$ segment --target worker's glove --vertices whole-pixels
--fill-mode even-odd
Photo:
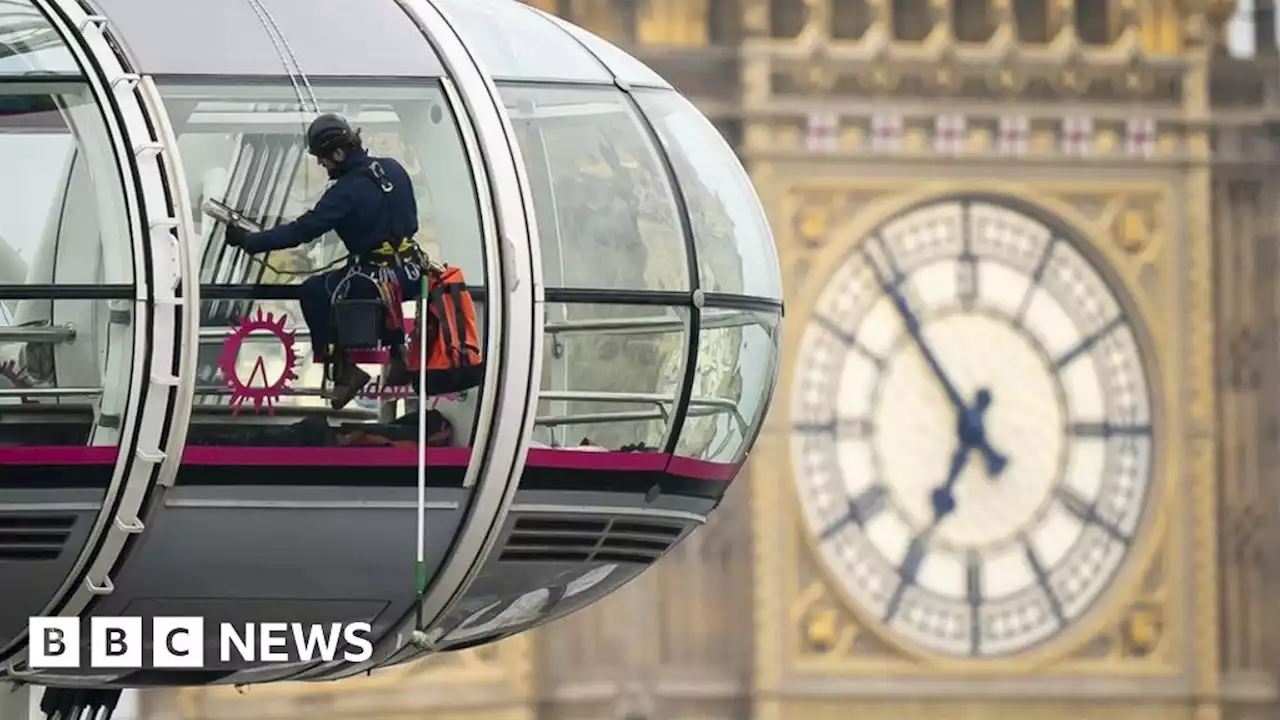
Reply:
[[[245,240],[249,233],[244,229],[234,225],[228,225],[226,229],[225,238],[225,242],[230,246],[243,249]]]

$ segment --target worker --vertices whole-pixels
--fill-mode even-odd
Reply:
[[[413,378],[404,358],[404,337],[400,302],[418,298],[426,257],[413,239],[418,230],[418,211],[412,181],[401,163],[390,157],[371,157],[365,150],[358,130],[354,131],[345,118],[335,114],[323,114],[310,123],[306,138],[308,151],[327,172],[333,181],[313,208],[291,222],[257,233],[228,225],[226,243],[252,254],[297,247],[334,230],[350,254],[346,266],[307,278],[300,286],[300,301],[316,360],[332,363],[334,371],[333,409],[340,409],[350,402],[370,380],[370,376],[348,359],[340,347],[342,337],[334,337],[334,297],[382,298],[389,320],[380,340],[390,348],[390,366],[385,383],[390,386],[407,385]]]

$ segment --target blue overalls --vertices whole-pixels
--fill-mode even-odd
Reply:
[[[308,278],[299,286],[302,312],[311,334],[313,355],[326,358],[331,352],[333,301],[334,292],[351,272],[353,264],[367,274],[381,256],[385,261],[386,249],[414,237],[419,229],[417,206],[411,179],[401,164],[393,158],[370,157],[365,151],[351,150],[340,165],[328,173],[334,181],[313,208],[293,221],[263,232],[248,235],[240,245],[248,253],[258,253],[295,247],[311,241],[331,230],[336,232],[351,256],[347,266]],[[420,268],[393,262],[388,269],[398,278],[404,301],[416,300],[421,294]],[[348,284],[348,296],[354,298],[377,298],[377,287],[368,281],[356,276]],[[384,333],[384,342],[393,347],[403,343],[403,332]],[[371,167],[381,170],[381,179],[370,172]]]

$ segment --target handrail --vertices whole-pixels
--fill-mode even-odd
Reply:
[[[75,341],[77,333],[75,326],[69,322],[63,325],[51,326],[13,326],[0,328],[0,342],[20,342],[53,343],[57,344]]]
[[[616,423],[625,422],[634,422],[667,419],[666,414],[659,410],[642,410],[588,413],[558,416],[539,416],[536,420],[537,425],[545,427],[557,427],[574,425]],[[709,417],[721,413],[721,409],[700,407],[696,408],[691,406],[688,413],[687,417]]]
[[[574,391],[543,391],[538,394],[538,400],[570,402],[598,402],[628,404],[654,404],[657,410],[644,412],[658,412],[653,416],[647,416],[641,419],[667,419],[667,406],[676,404],[674,396],[655,393],[621,393]],[[735,402],[726,398],[708,397],[694,397],[689,400],[689,412],[694,414],[695,408],[704,412],[695,413],[701,417],[727,412],[731,415],[741,432],[747,432],[748,424],[739,411]],[[567,418],[574,418],[590,415],[608,416],[615,422],[626,421],[613,416],[642,411],[618,411],[614,413],[595,413],[557,416]],[[581,423],[558,423],[562,424],[583,424]]]
[[[644,317],[561,321],[547,322],[543,331],[549,334],[563,334],[585,332],[595,332],[626,334],[643,334],[684,330],[688,320],[681,317]],[[758,314],[750,311],[710,309],[703,311],[699,322],[704,329],[709,328],[737,327],[752,324],[761,324]]]
[[[685,329],[686,320],[678,317],[645,317],[639,318],[597,319],[546,322],[543,331],[548,334],[561,334],[595,332],[614,334],[643,334],[667,332]],[[708,329],[745,326],[751,324],[762,324],[756,312],[750,311],[711,309],[703,312],[700,321],[702,328]],[[228,327],[202,327],[200,333],[201,339],[220,339],[227,336]],[[291,331],[295,339],[309,339],[310,335],[308,328],[299,327]]]
[[[579,402],[656,403],[668,403],[673,404],[677,401],[673,395],[653,393],[572,391],[541,391],[537,394],[540,400]],[[689,402],[730,411],[736,408],[736,403],[725,398],[705,397],[703,398],[694,398]]]
[[[55,387],[40,387],[38,388],[0,388],[0,398],[9,397],[94,397],[100,395],[104,388],[76,387],[59,388]]]

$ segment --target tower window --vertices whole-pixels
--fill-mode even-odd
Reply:
[[[797,37],[805,24],[805,11],[802,0],[770,0],[770,18],[771,36],[780,39]]]
[[[1078,38],[1084,43],[1094,45],[1109,45],[1112,40],[1110,33],[1110,12],[1108,0],[1075,0],[1075,22]]]
[[[892,4],[893,12],[892,18],[894,37],[899,40],[911,42],[919,42],[924,40],[929,34],[933,26],[930,0],[893,0]]]
[[[960,42],[977,43],[985,43],[990,39],[994,31],[990,18],[988,8],[988,0],[952,0],[952,25],[955,38]]]
[[[832,32],[835,39],[848,40],[858,40],[868,31],[872,21],[872,12],[866,0],[844,0],[832,4]]]
[[[1019,41],[1031,43],[1047,43],[1049,39],[1049,29],[1046,3],[1051,0],[1014,0],[1013,7]]]

